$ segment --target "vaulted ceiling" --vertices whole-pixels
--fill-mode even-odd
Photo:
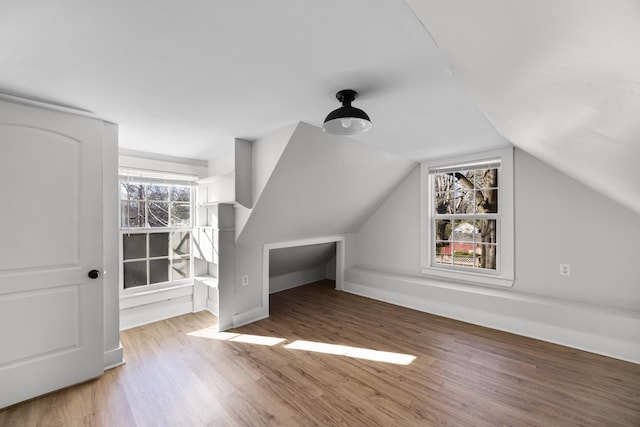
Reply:
[[[323,2],[232,0],[178,2],[171,0],[149,2],[60,0],[6,0],[0,3],[0,92],[84,110],[120,125],[120,145],[124,148],[190,158],[209,159],[232,148],[234,138],[255,139],[302,120],[319,127],[328,112],[339,106],[334,92],[347,87],[362,92],[355,104],[371,115],[375,128],[357,139],[416,161],[507,145],[509,141],[640,213],[640,179],[633,169],[640,155],[640,75],[640,7],[638,1],[558,0],[525,1],[419,0],[328,0]]]
[[[640,175],[636,170],[640,154],[640,2],[636,0],[539,0],[533,1],[491,0],[479,2],[464,0],[443,0],[435,1],[407,0],[433,38],[439,49],[464,88],[500,134],[514,144],[580,181],[610,196],[627,207],[640,213]]]

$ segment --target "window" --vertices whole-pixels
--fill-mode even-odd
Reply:
[[[188,185],[162,183],[145,181],[141,179],[134,181],[126,177],[120,177],[120,213],[122,256],[122,276],[124,289],[188,280],[192,279],[192,257],[191,246],[192,224],[192,187]]]
[[[422,270],[424,274],[441,278],[469,283],[505,286],[512,286],[514,277],[513,256],[513,158],[512,148],[445,160],[424,162],[421,166],[422,215]]]
[[[124,177],[120,182],[121,218],[121,227],[126,228],[186,227],[191,228],[191,197],[192,187],[184,185],[171,185],[155,183],[133,182]]]

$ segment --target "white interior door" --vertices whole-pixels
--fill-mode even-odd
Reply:
[[[88,278],[88,272],[92,270],[102,271],[102,139],[103,121],[10,102],[0,101],[0,182],[2,186],[0,206],[0,408],[101,375],[103,371],[103,300],[102,273],[95,279]]]

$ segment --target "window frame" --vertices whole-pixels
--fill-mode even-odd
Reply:
[[[180,180],[149,178],[142,176],[131,176],[121,173],[118,178],[118,213],[119,235],[119,285],[121,295],[130,295],[170,288],[180,285],[192,284],[194,275],[194,262],[193,245],[195,217],[196,212],[195,207],[196,188],[193,182],[187,182]],[[145,214],[145,227],[124,227],[122,221],[122,202],[120,185],[123,180],[127,180],[132,183],[168,186],[181,186],[190,188],[190,198],[189,202],[190,216],[188,226],[171,226],[170,212],[167,226],[149,226],[146,212]],[[147,275],[147,282],[150,282],[150,260],[168,258],[170,267],[173,262],[170,246],[167,257],[158,257],[150,256],[149,239],[149,234],[167,233],[171,236],[171,232],[190,232],[189,251],[189,277],[181,279],[124,288],[124,266],[125,262],[146,261]],[[147,236],[145,240],[146,248],[146,257],[127,260],[124,259],[124,235],[143,234]],[[169,200],[169,210],[171,204]]]
[[[441,159],[426,160],[420,164],[420,215],[421,271],[424,275],[432,278],[477,285],[508,287],[512,287],[515,279],[514,252],[514,188],[513,147],[476,153]],[[498,200],[499,212],[490,216],[497,219],[497,255],[496,270],[470,269],[463,267],[435,263],[435,224],[433,187],[433,175],[430,171],[434,169],[453,168],[471,164],[483,164],[499,162],[498,175]]]

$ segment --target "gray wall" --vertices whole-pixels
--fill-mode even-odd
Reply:
[[[499,289],[426,279],[420,272],[420,175],[417,167],[349,241],[345,290],[421,310],[634,361],[640,362],[640,275],[637,244],[640,240],[640,215],[552,168],[521,150],[515,149],[515,282],[513,288]],[[558,269],[561,263],[571,264],[571,277],[561,276]]]
[[[329,243],[273,249],[269,252],[269,293],[277,292],[324,279],[331,278],[335,279],[335,273],[331,276],[331,268],[328,264],[333,263],[333,270],[335,270],[336,243]]]
[[[414,162],[358,142],[350,138],[325,134],[320,128],[299,122],[292,134],[287,129],[253,143],[252,155],[254,166],[254,197],[252,210],[237,207],[236,215],[244,224],[236,239],[236,284],[234,304],[237,314],[246,313],[263,306],[263,287],[269,285],[262,282],[262,250],[263,244],[337,235],[356,232],[366,220],[415,166]],[[249,284],[243,287],[240,281],[243,275],[249,275]]]
[[[633,310],[640,308],[640,273],[638,261],[638,243],[640,239],[640,216],[615,202],[541,162],[521,150],[515,149],[515,161],[516,279],[512,291]],[[357,233],[354,265],[366,268],[410,275],[420,275],[419,172],[417,167],[382,206]],[[571,264],[571,277],[558,275],[561,262]]]

